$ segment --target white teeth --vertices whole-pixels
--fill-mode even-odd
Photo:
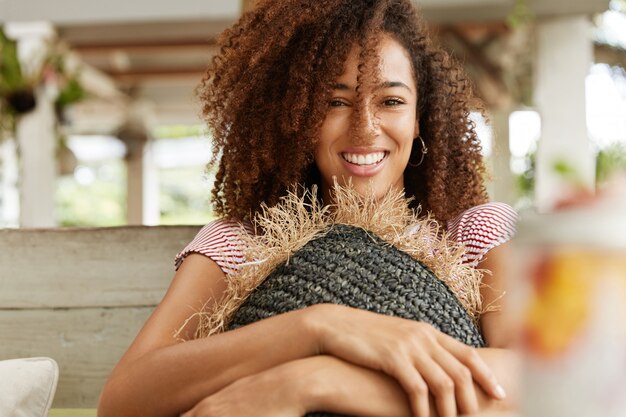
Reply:
[[[373,153],[364,154],[360,154],[342,153],[341,155],[344,160],[353,164],[358,165],[373,165],[378,163],[382,161],[385,156],[385,152],[375,152]]]

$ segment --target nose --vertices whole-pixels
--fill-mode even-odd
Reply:
[[[366,146],[371,144],[375,141],[376,137],[380,135],[380,121],[374,112],[370,105],[364,105],[355,112],[355,117],[353,121],[353,143],[358,146]]]

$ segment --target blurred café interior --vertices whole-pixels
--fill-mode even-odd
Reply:
[[[164,293],[171,280],[173,255],[195,236],[198,227],[214,219],[208,200],[212,179],[210,135],[203,124],[195,91],[215,50],[218,34],[254,5],[254,0],[202,0],[168,1],[0,0],[0,287],[0,334],[13,335],[0,351],[0,358],[50,356],[58,361],[61,374],[53,408],[82,407],[92,417],[103,381]],[[626,248],[626,201],[623,196],[626,167],[626,0],[415,0],[435,36],[463,65],[487,111],[473,113],[488,168],[488,190],[492,199],[510,204],[518,211],[548,213],[568,201],[585,201],[615,184],[622,188],[622,210],[593,218],[600,227],[574,216],[528,223],[522,246],[541,252],[544,243],[558,244],[572,240],[600,242],[608,258],[574,252],[554,256],[550,279],[529,280],[546,290],[535,299],[529,325],[543,337],[538,360],[528,374],[531,398],[543,398],[546,389],[564,389],[552,397],[572,411],[588,398],[574,399],[569,388],[596,380],[599,372],[606,377],[599,386],[624,387],[624,375],[612,371],[626,369],[626,328],[623,321],[626,292],[613,291],[613,284],[599,288],[593,323],[612,323],[612,327],[597,326],[584,340],[592,340],[567,371],[545,366],[543,354],[571,342],[591,292],[571,275],[601,272],[607,277],[618,277],[626,289],[624,255],[612,256],[612,247]],[[610,415],[605,413],[578,414],[568,411],[565,415]]]
[[[199,115],[200,107],[194,92],[214,50],[216,36],[248,7],[254,7],[252,1],[218,0],[173,2],[95,2],[24,0],[0,0],[2,67],[0,82],[0,219],[1,228],[94,227],[133,225],[202,224],[213,218],[208,202],[212,171],[205,166],[211,157],[210,138]],[[551,208],[562,190],[574,186],[592,189],[626,164],[626,6],[625,0],[423,0],[418,3],[438,40],[464,65],[488,111],[488,120],[474,113],[489,168],[489,189],[492,199],[506,202],[517,208]]]

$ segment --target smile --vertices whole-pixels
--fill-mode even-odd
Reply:
[[[386,152],[376,152],[364,154],[348,153],[341,153],[341,157],[347,162],[359,166],[368,166],[375,165],[381,162],[386,156]]]

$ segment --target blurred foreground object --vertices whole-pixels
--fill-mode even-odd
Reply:
[[[588,194],[574,195],[558,204],[559,210],[549,214],[534,214],[522,217],[516,238],[518,275],[511,293],[517,295],[520,343],[524,359],[522,415],[537,417],[626,416],[626,328],[626,177],[616,179],[594,198]]]

